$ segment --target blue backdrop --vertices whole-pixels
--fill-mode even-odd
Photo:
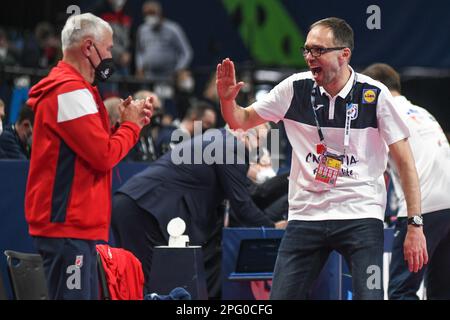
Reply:
[[[326,0],[319,1],[289,0],[279,0],[305,35],[310,24],[320,19],[331,16],[336,16],[344,19],[353,27],[355,34],[355,48],[352,65],[363,67],[375,62],[384,62],[392,65],[397,68],[412,66],[443,68],[450,69],[450,44],[448,32],[450,28],[450,20],[447,15],[450,10],[450,2],[446,1],[406,0],[386,1],[362,0],[355,1],[345,0],[340,1]],[[231,18],[226,11],[221,0],[193,0],[189,1],[169,0],[162,0],[162,4],[167,17],[180,23],[185,30],[194,48],[194,66],[215,65],[221,59],[228,56],[239,62],[250,60],[249,54]],[[379,5],[381,12],[381,30],[369,30],[365,24],[369,16],[366,12],[369,5]],[[131,1],[136,8],[136,20],[140,19],[140,1]]]
[[[450,43],[448,39],[450,2],[443,0],[397,0],[393,1],[381,0],[360,0],[356,1],[346,0],[337,1],[329,0],[316,1],[306,0],[278,0],[277,3],[283,7],[305,35],[311,23],[325,17],[334,16],[346,19],[354,29],[356,46],[353,58],[353,65],[363,67],[377,61],[388,63],[398,68],[413,66],[443,68],[450,69]],[[247,61],[251,58],[232,18],[225,9],[222,0],[160,0],[165,16],[180,23],[186,32],[194,49],[194,57],[193,66],[215,66],[221,57],[231,56],[237,62]],[[95,2],[91,0],[43,0],[37,1],[17,0],[11,3],[5,2],[0,13],[1,24],[5,26],[16,26],[32,29],[40,21],[46,20],[60,25],[67,17],[65,10],[71,3],[80,5],[82,12],[86,12]],[[381,10],[381,30],[369,30],[365,25],[369,16],[366,12],[369,5],[378,5]],[[142,22],[141,8],[144,0],[127,0],[127,9],[133,17],[133,29]],[[256,3],[261,0],[241,0]],[[273,44],[267,43],[268,48]],[[299,47],[303,44],[295,44]]]

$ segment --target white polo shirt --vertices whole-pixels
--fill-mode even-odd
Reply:
[[[393,104],[393,99],[387,88],[381,83],[361,74],[357,74],[351,69],[351,77],[338,95],[332,98],[327,94],[323,88],[319,88],[320,96],[316,97],[315,106],[317,116],[327,145],[342,153],[344,144],[344,130],[346,114],[346,99],[354,86],[352,104],[356,107],[351,123],[350,138],[340,175],[335,187],[331,187],[315,181],[315,175],[319,162],[319,156],[316,152],[316,146],[320,141],[311,104],[311,95],[314,83],[311,72],[305,72],[292,75],[273,88],[263,99],[255,102],[252,106],[263,119],[274,122],[283,121],[286,129],[287,135],[293,149],[289,188],[289,220],[335,220],[369,218],[375,218],[383,220],[386,202],[386,189],[383,176],[388,160],[388,145],[396,142],[409,136],[409,131]],[[357,81],[354,85],[355,73]]]
[[[422,214],[450,208],[450,147],[447,139],[441,127],[434,117],[425,109],[414,105],[403,96],[394,97],[396,109],[404,116],[411,133],[409,140],[412,151],[415,161],[420,183],[421,191],[421,200]],[[399,206],[398,217],[407,217],[406,201],[402,190],[398,172],[392,159],[389,159],[389,165],[395,192],[399,200]]]

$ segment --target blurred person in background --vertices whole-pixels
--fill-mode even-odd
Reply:
[[[48,68],[54,66],[61,58],[62,53],[60,39],[58,39],[54,26],[48,22],[42,21],[37,24],[32,35],[31,33],[25,37],[24,46],[21,55],[21,66],[33,68]]]
[[[450,267],[450,198],[448,194],[450,187],[450,145],[438,121],[425,109],[411,103],[406,97],[401,94],[401,85],[400,76],[390,65],[378,63],[366,68],[363,73],[387,86],[394,98],[395,106],[404,117],[411,133],[409,140],[419,176],[422,204],[422,221],[408,218],[405,197],[402,191],[397,165],[390,159],[389,173],[392,178],[395,193],[398,200],[398,212],[395,227],[394,240],[390,268],[388,294],[389,299],[396,300],[413,300],[418,299],[417,293],[424,278],[427,299],[450,300],[450,278],[448,274]],[[412,228],[422,228],[427,241],[429,264],[418,272],[411,272],[405,259],[404,246],[407,231]]]
[[[277,175],[273,167],[271,152],[267,148],[267,140],[271,127],[268,122],[264,124],[260,126],[259,135],[255,137],[253,144],[258,145],[258,158],[256,162],[250,164],[247,176],[251,182],[249,185],[249,191],[254,202],[271,220],[275,221],[286,220],[288,211],[288,173]],[[245,222],[239,220],[231,208],[229,218],[229,227],[246,227]]]
[[[154,161],[161,155],[156,148],[156,142],[163,127],[163,123],[165,115],[163,107],[160,99],[154,92],[147,90],[141,90],[134,93],[133,98],[138,100],[141,99],[146,99],[152,96],[154,109],[150,124],[144,126],[141,132],[140,137],[137,143],[130,151],[124,160],[127,161],[135,161],[142,162],[140,161],[150,162]]]
[[[17,54],[10,44],[8,38],[6,31],[4,29],[0,28],[0,67],[3,66],[7,66],[16,65],[17,63]]]
[[[129,75],[130,71],[131,56],[130,45],[131,44],[130,37],[131,36],[130,31],[133,19],[126,6],[128,0],[102,0],[97,2],[96,6],[92,9],[92,13],[109,23],[113,31],[113,36],[114,46],[112,49],[112,57],[117,68],[117,74],[122,75]]]
[[[216,123],[216,111],[207,103],[199,101],[192,105],[188,110],[181,122],[177,125],[166,126],[162,128],[156,142],[156,149],[159,155],[162,155],[173,148],[178,142],[176,141],[172,141],[172,135],[175,130],[179,130],[184,133],[184,138],[192,137],[196,134],[200,134],[211,128],[214,128]],[[199,125],[196,129],[195,124],[197,121]]]
[[[0,159],[18,159],[25,160],[30,159],[31,143],[33,134],[34,114],[32,110],[28,106],[24,105],[19,113],[18,120],[13,124],[5,126],[4,132],[0,136]]]
[[[205,85],[201,99],[209,103],[213,106],[216,111],[217,115],[217,127],[222,127],[226,125],[226,123],[221,112],[220,105],[220,100],[217,92],[216,81],[216,72],[213,72]]]
[[[185,116],[188,109],[195,104],[196,100],[194,92],[195,88],[195,80],[190,70],[182,70],[176,73],[175,80],[174,101],[177,111],[177,115],[178,119],[183,119]]]
[[[142,128],[138,142],[133,147],[123,160],[126,161],[133,161],[137,162],[146,161],[151,162],[157,159],[158,155],[155,150],[155,141],[161,128],[161,124],[163,113],[161,103],[157,95],[150,91],[146,90],[140,90],[133,95],[134,100],[144,100],[152,96],[154,109],[150,124],[147,125]],[[121,110],[120,110],[122,99],[115,97],[110,97],[105,100],[104,103],[107,110],[112,128],[115,130],[120,126],[121,120],[120,116]]]
[[[3,120],[5,117],[5,107],[4,103],[2,99],[0,99],[0,137],[3,131]]]
[[[136,76],[155,82],[165,82],[172,83],[176,73],[188,67],[193,55],[191,46],[183,30],[179,24],[164,17],[160,3],[155,1],[146,1],[143,5],[142,10],[144,18],[144,23],[138,28],[136,40],[136,56],[135,60],[136,66]]]

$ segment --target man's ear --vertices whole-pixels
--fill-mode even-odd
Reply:
[[[347,62],[350,61],[350,60],[352,53],[350,49],[348,48],[344,48],[342,51],[342,56]]]
[[[92,39],[88,38],[82,40],[82,44],[81,49],[84,56],[89,57],[91,54],[91,47],[93,46],[93,42]]]

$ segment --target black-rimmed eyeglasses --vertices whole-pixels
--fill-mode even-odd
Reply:
[[[313,57],[315,57],[316,58],[321,56],[323,54],[333,51],[345,49],[347,47],[333,47],[329,48],[319,47],[315,47],[309,48],[305,47],[301,47],[301,51],[302,51],[304,57],[306,57],[309,52]]]

